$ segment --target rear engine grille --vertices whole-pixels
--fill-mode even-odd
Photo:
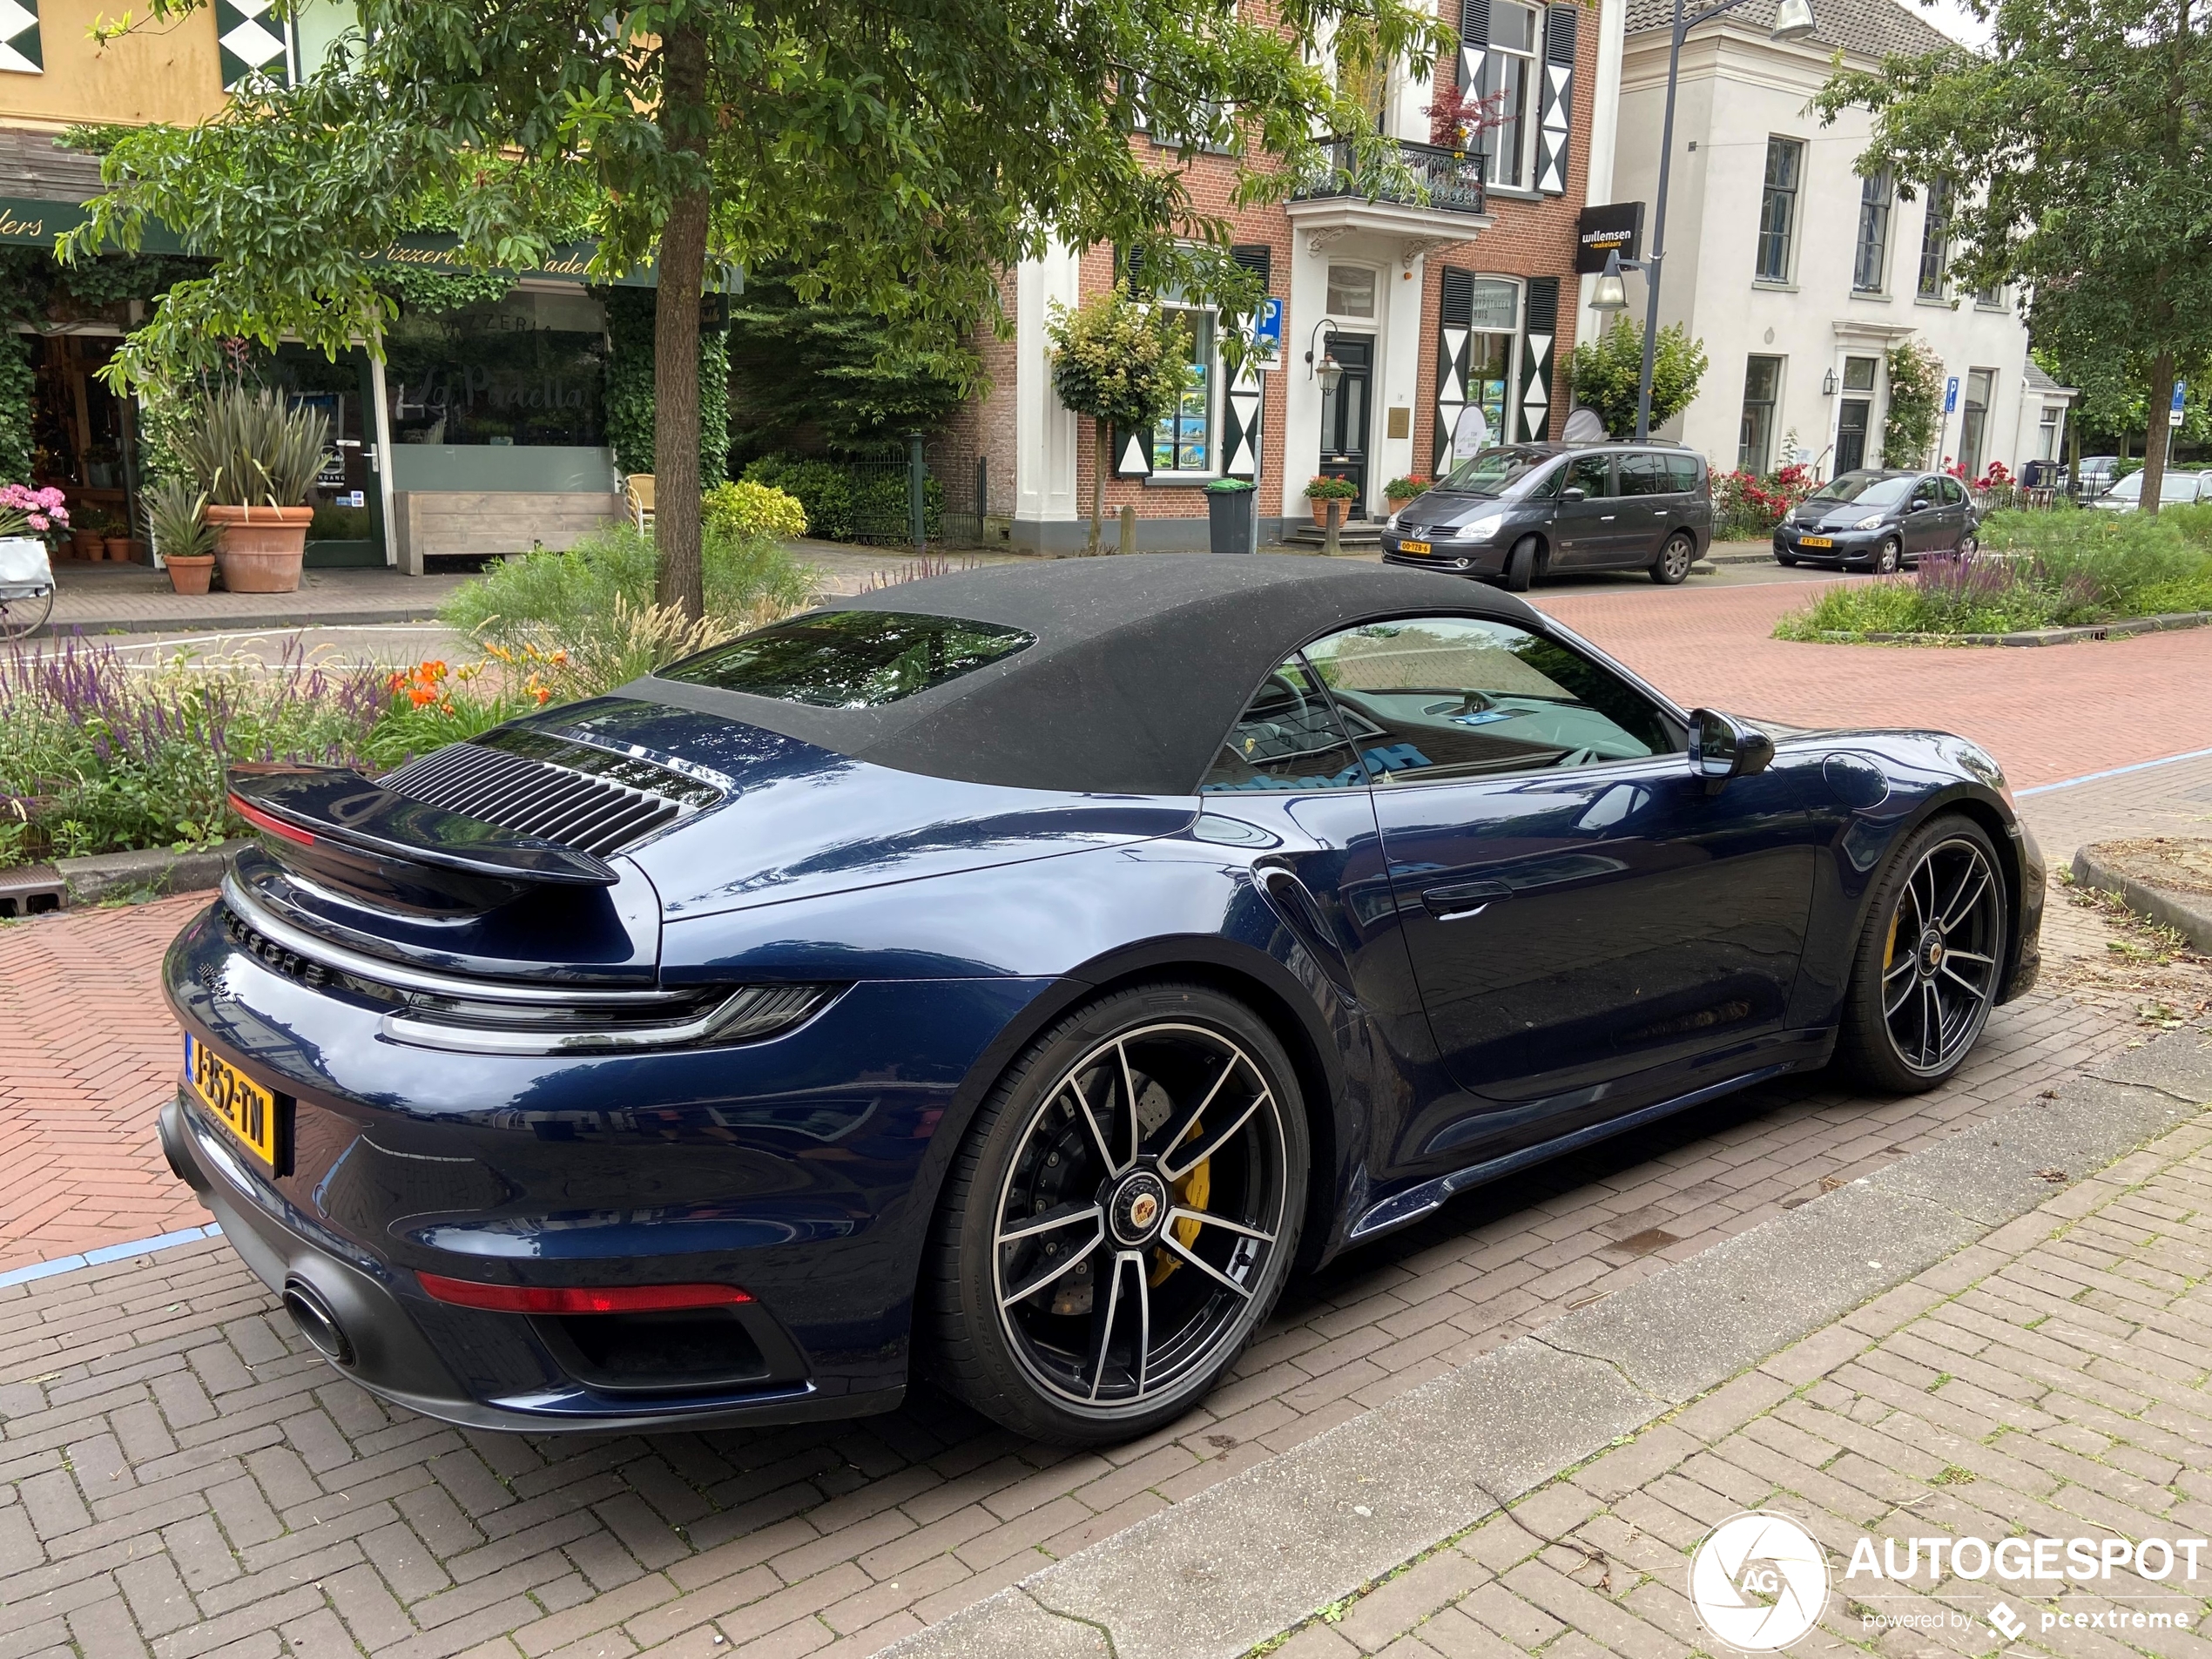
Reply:
[[[721,798],[718,787],[663,765],[531,730],[498,732],[432,752],[380,779],[382,786],[419,801],[505,829],[604,857]]]

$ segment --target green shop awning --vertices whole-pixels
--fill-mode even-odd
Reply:
[[[82,202],[0,196],[0,245],[53,246],[58,235],[84,224],[89,217]],[[472,268],[462,255],[460,238],[449,233],[424,233],[395,239],[377,261],[462,272]],[[551,260],[543,267],[507,273],[516,280],[549,280],[583,285],[610,281],[587,273],[597,244],[586,241],[556,246]],[[150,220],[142,240],[142,252],[183,254],[191,251],[166,226]],[[650,262],[612,281],[617,286],[657,287],[657,268]],[[725,273],[725,287],[731,292],[742,292],[742,278],[733,271]]]

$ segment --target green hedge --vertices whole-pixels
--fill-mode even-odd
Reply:
[[[744,469],[743,481],[775,487],[797,498],[806,509],[808,535],[825,539],[903,543],[911,538],[908,475],[906,462],[848,462],[770,455],[753,461]],[[926,536],[934,543],[943,536],[945,498],[942,482],[932,476],[924,484],[924,525]]]

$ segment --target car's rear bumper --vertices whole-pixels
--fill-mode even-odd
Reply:
[[[513,1361],[516,1346],[546,1347],[537,1332],[550,1321],[440,1305],[424,1295],[412,1275],[368,1256],[299,1211],[245,1168],[217,1130],[182,1092],[159,1113],[158,1131],[166,1162],[213,1212],[227,1241],[256,1276],[283,1300],[302,1333],[333,1367],[374,1394],[439,1420],[469,1427],[543,1433],[570,1429],[605,1433],[783,1423],[868,1414],[895,1408],[905,1395],[903,1383],[860,1392],[825,1392],[786,1332],[757,1303],[736,1311],[752,1350],[771,1357],[772,1372],[750,1386],[684,1393],[604,1393],[558,1376],[556,1360],[535,1385],[479,1398],[455,1373]]]

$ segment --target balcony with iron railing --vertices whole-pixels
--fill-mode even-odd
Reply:
[[[1406,140],[1396,141],[1399,167],[1361,164],[1350,140],[1335,140],[1324,146],[1318,160],[1295,186],[1285,210],[1295,227],[1316,251],[1347,236],[1379,239],[1406,262],[1426,252],[1474,239],[1492,223],[1486,199],[1484,158],[1479,153]]]
[[[1396,145],[1405,170],[1402,175],[1357,166],[1352,142],[1339,138],[1324,146],[1324,160],[1293,190],[1292,201],[1353,199],[1425,208],[1442,212],[1479,216],[1486,212],[1484,157],[1479,153],[1400,139]]]

